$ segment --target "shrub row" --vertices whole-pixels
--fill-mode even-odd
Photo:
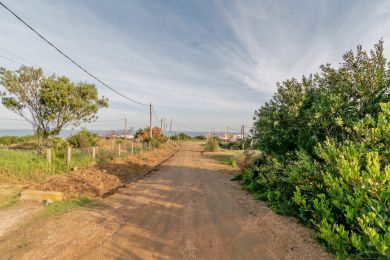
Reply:
[[[28,135],[24,136],[0,136],[0,144],[6,145],[17,144],[21,144],[31,142],[36,140],[36,136],[32,135]]]

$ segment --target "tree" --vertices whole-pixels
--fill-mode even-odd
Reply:
[[[58,135],[64,127],[72,125],[76,126],[83,122],[91,122],[97,119],[96,114],[100,108],[108,106],[108,99],[103,97],[99,98],[95,85],[82,82],[76,84],[72,82],[67,77],[54,75],[45,77],[41,68],[23,66],[15,72],[0,68],[0,85],[5,88],[4,92],[0,93],[0,97],[3,105],[9,109],[22,117],[33,126],[37,134],[45,140],[51,135]]]

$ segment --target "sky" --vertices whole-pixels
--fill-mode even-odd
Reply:
[[[223,131],[228,127],[238,130],[242,124],[248,129],[252,124],[253,112],[271,98],[276,89],[276,82],[317,72],[321,64],[330,63],[337,67],[344,53],[361,43],[366,50],[383,38],[386,58],[390,56],[390,1],[326,1],[270,1],[175,0],[134,0],[130,1],[76,0],[0,0],[67,54],[105,82],[127,96],[143,103],[153,103],[158,117],[153,119],[155,125],[159,125],[157,119],[166,118],[166,123],[173,119],[173,130],[212,131]],[[148,107],[129,102],[106,88],[72,64],[0,6],[0,67],[16,70],[22,64],[42,67],[47,75],[54,74],[67,76],[76,82],[81,81],[95,83],[101,95],[109,98],[109,107],[98,112],[99,121],[87,126],[92,129],[123,129],[123,118],[127,118],[130,126],[136,128],[147,126],[149,119]],[[0,129],[20,129],[30,127],[25,122],[0,119]],[[0,118],[19,118],[0,104]]]

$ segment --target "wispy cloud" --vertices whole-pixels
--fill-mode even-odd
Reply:
[[[138,1],[23,1],[4,1],[12,8],[67,53],[118,90],[143,102],[153,102],[160,116],[172,118],[185,128],[198,130],[223,129],[228,126],[250,125],[253,111],[273,95],[276,82],[317,71],[319,65],[328,62],[337,65],[343,52],[361,43],[368,49],[383,36],[387,54],[389,54],[390,30],[389,2],[380,1],[357,1],[351,2],[329,1],[297,1],[284,3],[272,1]],[[45,68],[47,73],[65,74],[76,81],[93,81],[30,32],[1,8],[0,33],[6,36],[1,38],[0,47],[13,52]],[[100,93],[111,98],[111,107],[98,113],[102,119],[127,116],[136,128],[147,123],[148,109],[127,102],[97,83]],[[17,64],[0,58],[1,65],[16,69]],[[4,107],[0,107],[0,116],[12,116]],[[20,127],[18,123],[5,125],[0,121],[1,127]],[[121,127],[118,123],[107,127]]]

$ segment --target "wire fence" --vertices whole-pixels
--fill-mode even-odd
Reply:
[[[113,139],[98,146],[75,148],[69,145],[67,146],[53,146],[45,148],[39,147],[37,145],[33,146],[17,146],[0,145],[0,150],[7,151],[11,153],[15,153],[15,156],[23,157],[28,153],[33,154],[39,158],[44,158],[48,164],[65,165],[69,167],[83,166],[94,161],[98,163],[108,163],[113,161],[117,158],[125,157],[133,155],[141,154],[145,152],[153,150],[156,148],[154,143],[150,142],[139,142],[139,143],[132,141],[119,139],[117,140]]]

